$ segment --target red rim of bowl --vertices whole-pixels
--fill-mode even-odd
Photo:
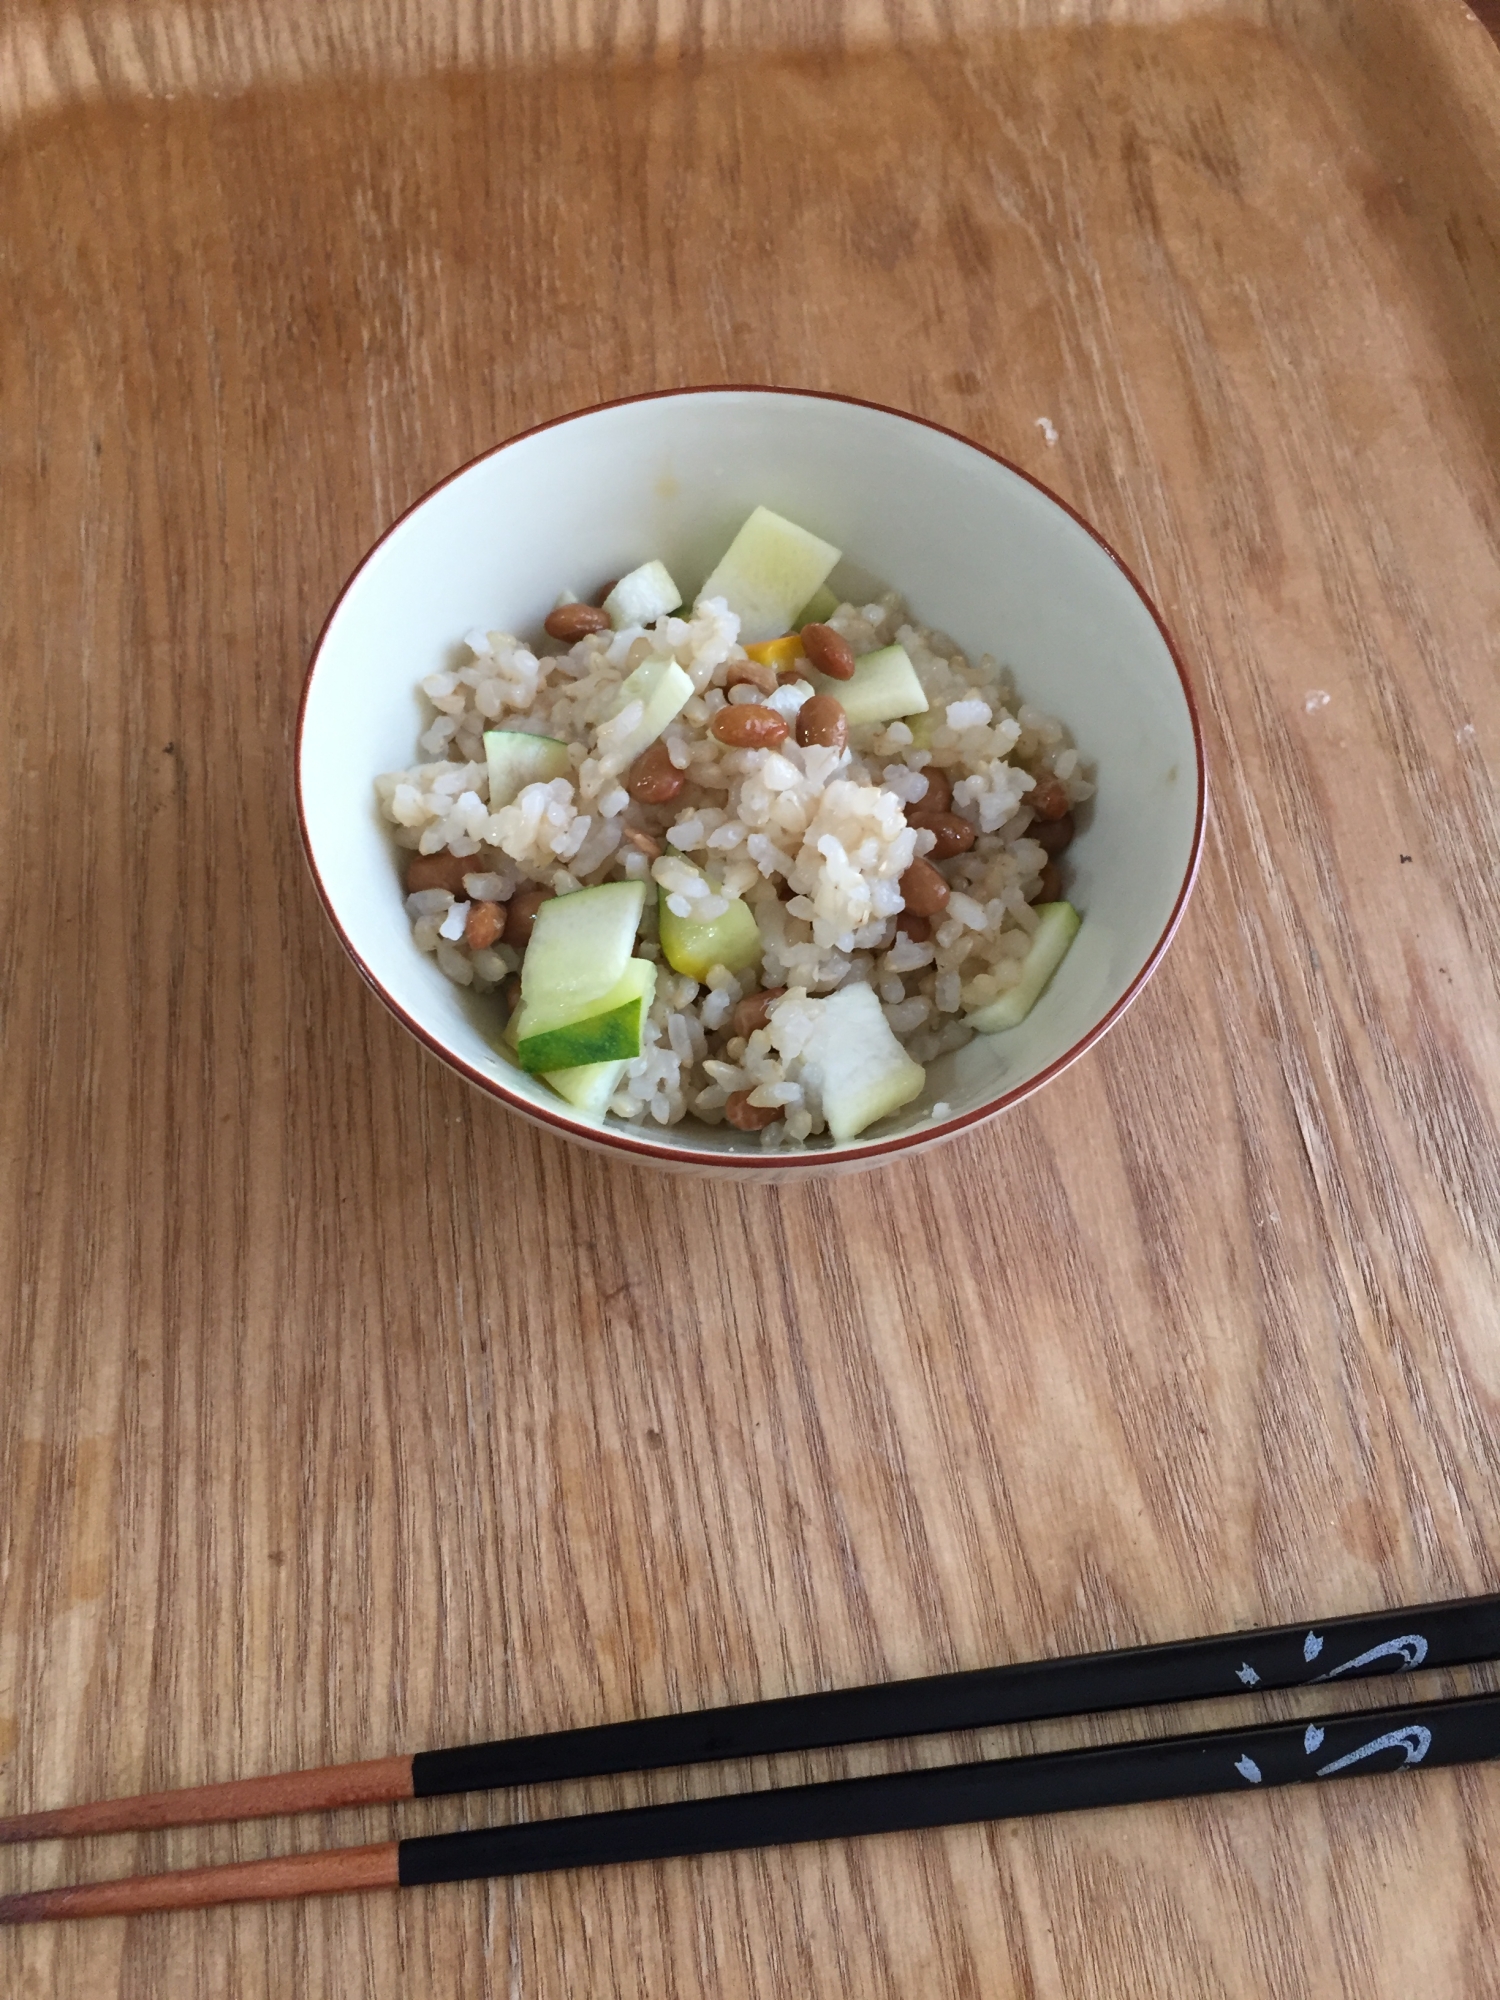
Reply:
[[[326,915],[361,976],[400,1023],[452,1070],[511,1110],[566,1137],[615,1150],[628,1157],[658,1160],[676,1165],[788,1172],[887,1158],[984,1123],[1035,1093],[1084,1055],[1117,1023],[1158,967],[1180,923],[1200,868],[1206,820],[1207,774],[1201,721],[1191,682],[1178,649],[1156,605],[1127,563],[1076,509],[1022,467],[946,425],[876,401],[825,391],[734,383],[694,385],[611,399],[539,423],[480,453],[439,480],[391,522],[347,578],[322,625],[311,654],[299,702],[296,733],[296,803],[304,853]],[[942,433],[995,462],[1036,489],[1080,526],[1123,575],[1151,615],[1175,668],[1187,708],[1194,748],[1198,803],[1185,877],[1162,932],[1130,986],[1087,1034],[1044,1069],[986,1105],[866,1146],[857,1143],[805,1151],[723,1152],[683,1144],[661,1145],[614,1126],[584,1127],[510,1092],[502,1079],[480,1070],[446,1047],[393,998],[357,950],[341,922],[322,877],[310,839],[303,793],[303,738],[309,693],[327,634],[349,592],[383,545],[408,517],[469,469],[525,440],[578,419],[632,404],[709,394],[760,394],[818,399],[871,410]]]

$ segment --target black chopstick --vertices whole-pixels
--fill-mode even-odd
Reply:
[[[1042,1814],[1281,1787],[1336,1777],[1482,1761],[1500,1756],[1500,1695],[1493,1694],[1276,1724],[971,1763],[405,1840],[399,1843],[399,1883],[413,1886],[1037,1816]]]
[[[39,1811],[0,1820],[0,1843],[240,1819],[575,1779],[986,1727],[1467,1664],[1500,1657],[1500,1593],[1142,1647],[1036,1661],[564,1730],[500,1741]]]
[[[412,1758],[414,1795],[421,1797],[678,1766],[1079,1715],[1464,1664],[1500,1657],[1500,1594],[1163,1644],[1022,1663],[570,1730],[421,1754]]]
[[[1048,1813],[1262,1790],[1345,1777],[1490,1760],[1500,1756],[1500,1695],[1493,1694],[1231,1730],[951,1766],[388,1842],[368,1847],[0,1896],[0,1925],[390,1887],[422,1886],[1030,1817]]]

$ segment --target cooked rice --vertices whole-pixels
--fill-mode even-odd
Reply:
[[[800,1143],[824,1130],[816,1068],[804,1060],[823,996],[850,980],[874,985],[892,1029],[915,1061],[925,1064],[972,1038],[963,1016],[1014,985],[1037,920],[1031,905],[1047,855],[1032,838],[1026,795],[1043,775],[1058,778],[1074,805],[1094,791],[1060,722],[1019,699],[1009,674],[988,654],[973,666],[948,636],[911,622],[897,594],[859,606],[844,603],[829,620],[859,655],[898,641],[906,648],[930,703],[922,748],[904,721],[853,728],[846,753],[786,741],[774,750],[728,749],[707,727],[725,700],[766,700],[790,722],[813,690],[806,681],[781,685],[767,698],[748,685],[724,691],[728,670],[747,659],[724,599],[710,599],[681,616],[534,651],[513,634],[471,632],[468,664],[421,681],[435,714],[419,745],[434,760],[376,779],[378,800],[402,848],[476,857],[462,899],[435,888],[406,898],[415,941],[455,983],[489,993],[520,965],[509,946],[473,951],[462,940],[469,899],[504,900],[528,882],[562,893],[611,879],[651,877],[680,916],[715,917],[738,895],[753,907],[765,946],[762,966],[735,976],[717,967],[702,987],[661,960],[654,898],[648,897],[637,951],[661,966],[640,1056],[630,1064],[608,1109],[619,1119],[673,1126],[690,1115],[715,1126],[733,1092],[784,1112],[759,1135],[763,1148]],[[667,653],[688,673],[696,692],[663,735],[669,758],[688,779],[677,799],[658,808],[631,801],[621,782],[639,703],[612,714],[624,678],[646,658]],[[977,828],[976,845],[941,867],[952,894],[927,943],[898,932],[901,875],[935,844],[933,833],[907,825],[902,806],[921,799],[929,767],[951,778],[953,810]],[[573,776],[527,786],[513,803],[491,814],[482,733],[495,725],[556,737],[568,743]],[[732,1036],[732,1009],[745,994],[778,986],[788,990],[748,1041]],[[628,830],[652,836],[664,851],[655,861],[625,838]]]

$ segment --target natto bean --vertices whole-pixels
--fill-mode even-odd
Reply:
[[[736,1004],[731,1017],[731,1031],[733,1036],[748,1040],[750,1035],[768,1024],[772,1003],[786,992],[785,986],[753,993]]]
[[[472,950],[487,950],[503,938],[507,917],[505,906],[496,901],[475,900],[470,903],[464,931],[464,944]]]
[[[726,671],[724,685],[726,692],[737,685],[751,685],[764,695],[769,695],[775,692],[780,682],[775,669],[767,663],[748,660],[733,663]]]
[[[611,621],[601,608],[574,601],[557,607],[544,620],[544,628],[551,637],[570,646],[590,634],[609,629]]]
[[[914,815],[908,812],[908,820],[912,826],[931,831],[936,837],[936,845],[929,850],[928,859],[933,863],[945,861],[974,847],[977,835],[974,826],[961,816],[950,812],[923,812]]]
[[[952,785],[946,771],[940,768],[929,766],[924,773],[927,783],[927,789],[921,799],[914,802],[915,810],[925,815],[946,812],[951,809],[952,797]]]
[[[721,743],[731,748],[750,749],[774,748],[784,741],[788,733],[787,723],[776,711],[759,704],[728,704],[714,713],[710,728],[712,735]]]
[[[670,802],[681,792],[686,775],[673,764],[665,743],[658,741],[650,746],[638,756],[625,776],[624,787],[631,798],[642,804],[661,804]]]
[[[928,860],[919,857],[901,877],[899,886],[906,908],[918,916],[931,918],[947,906],[950,892],[948,883]]]
[[[1065,786],[1055,777],[1040,777],[1033,789],[1024,796],[1023,803],[1027,805],[1039,821],[1059,821],[1070,811],[1070,802]]]
[[[731,1093],[725,1105],[725,1118],[738,1129],[748,1132],[761,1130],[783,1116],[783,1108],[778,1105],[764,1106],[751,1104],[750,1100],[752,1093],[750,1088]]]
[[[833,627],[819,623],[810,623],[801,627],[800,636],[804,651],[814,667],[828,677],[844,681],[852,678],[856,669],[856,657],[847,639]]]
[[[795,731],[797,743],[805,747],[816,746],[829,747],[841,752],[847,745],[849,730],[847,715],[842,704],[832,695],[814,695],[803,704],[797,713]]]
[[[433,889],[446,889],[458,898],[464,895],[464,875],[475,870],[479,865],[477,856],[458,857],[445,848],[429,855],[413,854],[407,865],[405,877],[406,894],[411,894]]]
[[[1048,821],[1035,821],[1027,830],[1027,837],[1037,842],[1051,859],[1055,859],[1063,853],[1075,837],[1076,827],[1073,815],[1069,812],[1059,819]]]
[[[518,891],[507,905],[506,934],[507,942],[519,950],[528,944],[531,938],[537,912],[545,901],[553,899],[554,891],[539,884]]]

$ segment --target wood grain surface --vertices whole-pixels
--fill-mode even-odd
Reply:
[[[1500,876],[1492,773],[1500,694],[1500,56],[1460,0],[1271,0],[1252,6],[1027,1],[646,10],[264,0],[141,7],[7,0],[0,54],[0,633],[7,679],[0,932],[0,1812],[733,1699],[1429,1598],[1500,1583]],[[723,379],[830,387],[911,407],[1018,459],[1093,519],[1147,581],[1186,650],[1206,714],[1214,792],[1205,874],[1167,966],[1104,1047],[1003,1121],[923,1162],[795,1191],[668,1182],[585,1155],[503,1116],[429,1060],[362,988],[314,903],[293,823],[290,737],[305,655],[342,578],[389,518],[452,466],[515,429],[602,397]],[[0,1989],[8,1996],[465,1995],[545,2000],[1500,1995],[1500,1772],[1478,1770],[571,1877],[4,1933]],[[943,1740],[505,1796],[7,1852],[5,1891],[973,1753]],[[996,1753],[1185,1725],[1182,1714],[991,1733]]]

